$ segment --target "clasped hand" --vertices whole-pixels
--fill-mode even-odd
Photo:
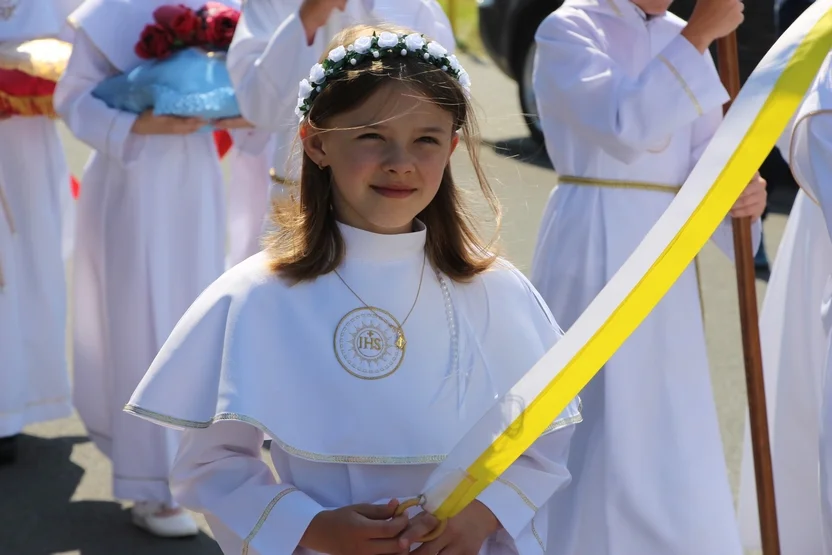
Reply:
[[[434,531],[440,522],[433,515],[423,512],[410,519],[406,514],[394,516],[399,503],[395,498],[386,505],[361,504],[321,512],[313,519],[300,542],[299,546],[330,555],[407,555],[419,539]],[[456,516],[450,519],[443,533],[435,539],[421,545],[414,551],[414,555],[477,555],[488,537],[499,529],[500,525],[497,519],[487,507],[478,501],[474,501]]]

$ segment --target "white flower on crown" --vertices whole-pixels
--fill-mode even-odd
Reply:
[[[338,63],[346,57],[347,52],[344,46],[338,46],[338,47],[330,51],[328,57],[329,60],[335,63]]]
[[[308,98],[311,94],[314,89],[310,83],[307,79],[303,79],[299,84],[299,97],[304,100]]]
[[[301,109],[300,108],[296,108],[295,111],[296,116],[300,119],[303,119],[304,115],[305,115]]]
[[[396,34],[388,32],[382,32],[378,39],[378,43],[379,47],[384,48],[390,48],[395,46],[399,43],[399,38]]]
[[[313,66],[310,71],[309,81],[312,83],[319,84],[325,81],[325,77],[326,75],[324,67],[318,63]]]
[[[421,35],[417,33],[413,33],[406,36],[404,41],[406,46],[409,51],[413,52],[421,49],[425,46],[425,41]]]
[[[360,54],[365,54],[369,51],[372,46],[372,37],[366,36],[358,38],[354,43],[353,46],[356,52]]]
[[[469,74],[465,70],[461,70],[458,75],[458,79],[461,85],[466,89],[470,89],[471,85],[471,80]]]
[[[460,71],[461,69],[461,65],[455,55],[449,55],[448,59],[450,63],[450,67],[455,71]]]
[[[300,110],[303,106],[305,102],[305,99],[301,98],[299,98],[298,101],[296,108]]]
[[[438,43],[434,41],[427,44],[428,53],[433,57],[438,58],[444,57],[449,52],[445,48]]]

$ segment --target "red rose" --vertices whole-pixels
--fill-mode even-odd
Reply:
[[[239,11],[216,2],[208,2],[201,12],[205,20],[205,42],[218,49],[226,49],[230,46],[240,15]]]
[[[135,45],[135,52],[140,58],[149,59],[162,59],[166,58],[172,53],[174,44],[174,37],[165,29],[156,23],[152,25],[147,25],[142,32],[139,42]]]
[[[182,42],[186,46],[193,44],[196,38],[197,32],[202,23],[200,19],[195,12],[186,6],[182,5],[168,5],[160,7],[154,11],[153,16],[156,22],[162,27],[170,32],[177,40]]]

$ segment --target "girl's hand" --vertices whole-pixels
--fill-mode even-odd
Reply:
[[[138,135],[188,135],[197,131],[207,124],[207,121],[200,118],[187,118],[175,116],[155,116],[152,110],[148,110],[139,115],[133,124],[131,132]]]
[[[437,538],[421,545],[411,555],[436,555],[440,553],[444,555],[477,555],[485,542],[490,536],[502,527],[496,517],[484,504],[475,500],[464,509],[456,516],[450,519],[444,532]],[[429,513],[420,513],[411,520],[407,530],[399,537],[399,548],[403,553],[407,553],[412,545],[435,530],[439,523],[438,519]]]
[[[757,172],[736,202],[730,212],[731,216],[735,218],[751,217],[754,222],[761,217],[766,207],[767,197],[766,187],[767,183]]]
[[[330,555],[399,555],[402,551],[397,537],[408,527],[408,518],[406,514],[394,517],[394,513],[399,504],[397,500],[392,500],[386,505],[359,504],[322,512],[315,516],[306,531],[299,544],[300,547]]]

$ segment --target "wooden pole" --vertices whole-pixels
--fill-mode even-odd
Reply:
[[[735,262],[739,299],[742,337],[750,419],[750,429],[754,462],[762,547],[764,555],[780,555],[780,550],[771,455],[762,364],[756,291],[756,280],[750,218],[733,219],[733,231]],[[737,41],[735,32],[717,41],[719,76],[733,101],[740,89],[740,80]],[[730,106],[730,101],[725,107],[726,112]]]

